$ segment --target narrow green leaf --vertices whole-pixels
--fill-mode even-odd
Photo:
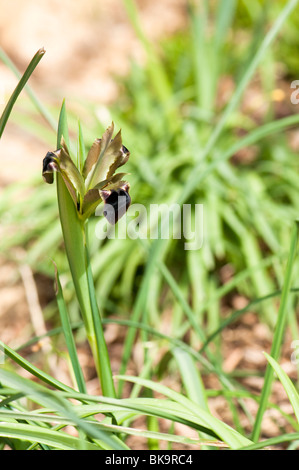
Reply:
[[[287,308],[291,285],[292,275],[294,262],[297,250],[298,240],[299,221],[294,222],[291,238],[291,245],[286,270],[284,282],[282,290],[281,301],[271,349],[271,356],[276,362],[278,359],[282,342],[286,319],[287,317]],[[268,400],[270,394],[273,378],[273,368],[268,364],[265,375],[264,384],[261,395],[261,398],[259,407],[255,421],[252,436],[253,442],[258,440],[261,428],[262,419],[267,406]]]
[[[147,73],[150,83],[155,93],[158,102],[160,102],[167,121],[168,126],[171,132],[175,132],[179,127],[181,119],[174,104],[172,87],[166,72],[166,70],[162,61],[155,49],[154,45],[145,34],[138,12],[138,9],[134,0],[123,0],[129,19],[140,42],[144,49],[147,56]]]
[[[4,357],[8,357],[13,360],[16,364],[20,365],[23,369],[29,372],[35,377],[41,380],[45,383],[58,390],[70,391],[70,392],[74,391],[71,388],[54,378],[45,372],[38,368],[32,364],[11,348],[0,341],[0,358],[2,353]]]
[[[156,262],[164,247],[163,240],[161,244],[154,243],[151,247],[148,257],[145,274],[142,279],[141,285],[139,289],[138,294],[135,300],[134,307],[131,317],[133,323],[139,321],[143,311],[146,309],[147,298],[149,291],[149,287],[152,276],[156,268]],[[136,328],[130,327],[126,336],[124,345],[123,352],[122,362],[120,368],[120,375],[126,371],[127,364],[131,355],[133,345],[135,337],[136,332]],[[122,392],[123,382],[119,381],[118,394],[120,396]]]
[[[236,8],[236,0],[220,0],[217,10],[216,22],[215,27],[215,46],[219,49],[224,42],[230,27],[231,27],[233,21]]]
[[[182,293],[180,288],[174,278],[166,267],[164,263],[157,262],[160,270],[168,284],[178,301],[182,307],[188,319],[194,330],[197,334],[199,339],[203,342],[205,341],[205,334],[202,329],[198,323],[196,316],[189,304],[184,297],[183,293]]]
[[[62,141],[63,140],[64,140],[66,145],[70,150],[70,144],[68,128],[67,117],[66,111],[65,100],[63,100],[62,105],[60,111],[58,124],[57,135],[57,148],[60,148]]]
[[[196,91],[198,107],[210,115],[214,105],[215,97],[216,76],[215,71],[215,60],[216,56],[209,40],[208,39],[208,19],[207,2],[194,3],[190,9],[190,26],[192,37],[192,46]]]
[[[57,127],[57,122],[38,98],[31,88],[27,83],[25,89],[32,102],[39,112],[44,118],[45,120],[55,132]],[[0,47],[0,59],[14,74],[19,81],[22,77],[22,75],[15,65],[10,59],[3,49]]]
[[[180,443],[180,444],[205,445],[209,444],[209,445],[217,447],[228,447],[223,442],[214,440],[190,438],[182,436],[178,436],[166,433],[149,430],[138,429],[105,423],[103,421],[95,423],[101,429],[110,432],[115,432],[119,434],[132,435],[138,437],[142,437],[159,441],[161,440]],[[37,423],[59,423],[64,426],[68,425],[74,425],[74,423],[70,420],[51,414],[27,412],[19,412],[15,410],[12,411],[8,410],[0,410],[1,421],[5,422],[9,420],[35,421]],[[86,409],[85,413],[91,415],[92,411],[90,407],[88,412]],[[39,433],[39,426],[36,424],[36,432]],[[94,414],[98,414],[98,410],[93,409]],[[85,420],[94,425],[95,425],[94,421]],[[61,433],[55,431],[57,434],[56,439]],[[24,431],[29,430],[26,427]],[[65,435],[63,432],[62,437]],[[34,427],[32,426],[32,431]]]
[[[299,394],[291,380],[285,372],[277,362],[275,359],[265,352],[264,354],[269,362],[276,373],[284,388],[292,405],[292,406],[299,425]]]
[[[100,376],[103,394],[110,397],[116,397],[111,367],[110,360],[104,334],[103,326],[101,320],[101,318],[96,299],[96,295],[93,280],[90,259],[86,242],[85,248],[86,270],[87,274],[88,286],[91,303],[92,318],[98,352],[98,362],[100,369]],[[85,233],[87,242],[87,230]]]
[[[153,45],[147,37],[142,26],[139,16],[135,1],[133,0],[123,0],[129,18],[138,38],[139,39],[147,54],[149,63],[148,64],[150,77],[156,93],[158,98],[164,103],[168,102],[171,96],[171,87],[167,76],[164,68],[155,50]]]
[[[10,114],[17,99],[33,72],[45,53],[45,49],[39,49],[32,59],[16,87],[7,104],[1,116],[0,121],[0,139],[2,135],[8,119]]]
[[[172,400],[183,406],[187,410],[199,419],[201,420],[201,424],[205,427],[204,431],[209,433],[211,430],[232,448],[236,449],[248,444],[251,442],[232,428],[216,418],[192,401],[180,394],[159,383],[137,377],[127,376],[117,376],[117,378],[139,384],[161,393]]]
[[[217,435],[213,429],[209,426],[203,418],[189,411],[179,403],[164,399],[157,399],[149,398],[145,399],[141,398],[127,399],[113,399],[105,397],[97,397],[97,399],[100,403],[97,404],[97,412],[111,413],[115,414],[116,411],[123,410],[134,412],[136,416],[141,415],[152,416],[162,418],[183,424],[199,431],[205,432],[208,435],[217,438]],[[126,415],[123,419],[127,419]]]
[[[0,381],[6,385],[14,388],[38,403],[47,408],[53,409],[56,413],[69,419],[74,422],[76,426],[84,431],[88,435],[102,441],[112,449],[124,449],[125,447],[116,437],[99,429],[91,423],[87,422],[79,416],[76,411],[76,407],[71,405],[71,403],[64,397],[55,391],[50,390],[39,384],[24,378],[15,373],[0,367]]]
[[[27,424],[15,423],[0,423],[0,437],[16,438],[25,441],[34,442],[47,445],[56,448],[54,449],[69,450],[99,450],[99,447],[89,442],[67,434],[64,432],[55,431],[37,426]]]
[[[186,393],[189,399],[200,406],[206,411],[209,411],[207,399],[204,386],[199,371],[196,367],[195,363],[192,357],[185,351],[177,347],[172,350],[172,352],[177,362],[182,378]]]
[[[200,439],[190,438],[182,436],[178,436],[166,433],[156,431],[131,428],[123,426],[119,426],[106,424],[102,428],[114,430],[119,433],[123,433],[127,435],[132,435],[138,437],[143,437],[155,442],[166,441],[187,445],[197,445],[195,446],[210,445],[216,447],[222,448],[229,447],[221,441],[206,439]]]
[[[278,445],[285,442],[294,441],[298,441],[299,439],[299,433],[297,432],[295,433],[287,433],[280,436],[275,437],[268,439],[263,440],[257,443],[241,448],[240,450],[254,450],[265,449],[269,449],[270,446]]]
[[[85,383],[82,371],[77,354],[75,342],[73,336],[69,318],[65,303],[62,289],[59,276],[58,270],[56,268],[56,280],[57,290],[56,294],[57,302],[64,334],[73,370],[77,383],[78,388],[80,392],[85,393],[86,389]]]

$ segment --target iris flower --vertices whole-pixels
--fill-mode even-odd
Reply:
[[[122,179],[127,173],[115,173],[117,169],[125,164],[128,160],[130,152],[122,143],[121,131],[119,131],[113,139],[114,126],[113,122],[104,133],[101,139],[96,138],[88,153],[81,173],[74,163],[68,149],[63,139],[59,149],[53,152],[48,152],[43,161],[43,177],[46,183],[52,184],[54,180],[54,172],[60,172],[66,186],[71,196],[77,210],[78,217],[84,221],[93,214],[98,205],[102,202],[105,204],[103,213],[109,223],[113,224],[117,222],[121,216],[125,213],[129,206],[131,201],[129,194],[129,183]]]

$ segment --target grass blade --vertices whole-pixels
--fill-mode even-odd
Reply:
[[[147,55],[147,59],[148,75],[158,100],[162,104],[169,129],[173,132],[179,127],[180,118],[176,108],[173,102],[173,91],[164,67],[152,44],[145,34],[138,14],[138,10],[135,3],[135,0],[123,0],[126,11],[136,34]]]
[[[104,336],[104,332],[100,314],[96,300],[96,296],[92,274],[91,267],[90,259],[88,251],[87,245],[86,243],[85,248],[86,269],[87,275],[89,292],[91,303],[92,318],[93,322],[93,326],[95,333],[99,357],[100,373],[100,377],[103,390],[103,393],[108,396],[112,397],[116,396],[113,379],[111,367],[110,360]]]
[[[0,425],[0,436],[2,437],[19,439],[23,441],[28,441],[34,443],[44,444],[52,447],[56,449],[67,450],[99,450],[99,447],[89,442],[67,434],[63,432],[60,432],[38,426],[19,423],[2,423]]]
[[[8,357],[25,370],[29,372],[35,377],[41,380],[45,383],[58,390],[73,392],[73,389],[64,384],[45,372],[35,366],[12,349],[1,341],[0,342],[0,354],[3,354],[3,358]]]
[[[234,17],[236,9],[236,0],[220,0],[216,19],[215,34],[215,42],[217,49],[219,49],[227,37],[227,34],[232,24]]]
[[[206,429],[203,431],[211,430],[222,440],[228,444],[231,448],[236,449],[243,446],[246,441],[249,445],[250,441],[232,428],[211,415],[211,414],[187,398],[163,385],[155,382],[137,377],[125,376],[117,376],[120,380],[125,380],[142,385],[162,394],[179,404],[182,405],[185,410],[201,420],[202,424]]]
[[[279,436],[264,440],[255,444],[250,445],[240,449],[241,450],[257,450],[266,448],[286,442],[293,441],[298,441],[299,439],[299,434],[298,432],[296,433],[289,433]]]
[[[199,325],[195,314],[189,304],[185,299],[183,294],[177,283],[170,272],[166,267],[164,263],[158,263],[160,271],[177,299],[181,306],[194,330],[197,334],[199,339],[203,342],[205,342],[205,335],[202,329]]]
[[[281,298],[276,327],[275,329],[271,351],[271,357],[276,361],[278,360],[287,314],[287,307],[290,291],[293,267],[297,248],[299,223],[297,220],[293,227],[292,233],[290,250],[289,255]],[[252,440],[256,442],[258,439],[260,434],[262,419],[267,406],[268,399],[269,397],[273,379],[273,368],[268,364],[266,371],[263,389],[262,391],[260,403],[254,425],[252,436]]]
[[[86,393],[86,388],[84,379],[81,367],[78,358],[75,342],[73,336],[68,314],[65,303],[62,289],[59,276],[58,270],[56,268],[56,280],[57,290],[56,294],[57,302],[61,320],[63,331],[65,338],[71,362],[79,391],[82,393]]]
[[[33,72],[45,53],[45,49],[39,49],[32,59],[16,87],[7,104],[4,110],[0,119],[0,139],[2,135],[11,112],[14,105],[19,95],[23,89]]]
[[[152,82],[158,97],[162,102],[167,103],[171,99],[172,93],[170,85],[166,74],[164,68],[161,63],[151,43],[148,39],[145,34],[139,18],[138,11],[134,0],[123,0],[128,16],[134,29],[137,36],[144,48],[148,56],[149,64],[149,71]]]
[[[178,365],[186,392],[189,399],[203,408],[204,410],[209,411],[208,406],[207,399],[203,383],[200,375],[195,365],[193,358],[185,351],[179,348],[174,348],[172,351]]]
[[[110,449],[127,449],[127,447],[123,444],[114,436],[109,433],[100,430],[97,426],[87,422],[77,414],[76,409],[67,399],[56,392],[48,389],[41,385],[22,377],[15,373],[2,368],[0,371],[0,381],[7,386],[12,387],[21,392],[44,407],[52,409],[56,413],[71,420],[76,426],[88,435],[104,442]]]
[[[298,422],[299,424],[299,395],[294,385],[288,376],[285,372],[279,365],[270,355],[265,352],[264,354],[272,367],[276,373],[284,388],[292,405],[294,412]]]
[[[31,88],[27,84],[25,87],[26,91],[30,98],[32,102],[40,113],[45,119],[53,130],[56,131],[57,123],[44,105],[40,101]],[[18,79],[20,79],[22,75],[21,74],[15,65],[10,59],[4,51],[4,50],[0,48],[0,58],[5,65],[11,70]]]

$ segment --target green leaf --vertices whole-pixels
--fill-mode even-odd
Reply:
[[[198,419],[204,431],[210,433],[212,431],[222,440],[228,444],[231,448],[236,449],[251,443],[251,441],[240,434],[235,430],[221,421],[214,417],[208,412],[189,399],[178,393],[159,383],[137,377],[127,376],[117,376],[118,379],[125,380],[135,383],[137,383],[141,385],[164,395],[175,402],[181,405],[185,409],[185,413],[190,413]],[[153,404],[154,406],[154,399]]]
[[[100,430],[97,426],[92,423],[87,422],[78,415],[76,411],[76,407],[70,403],[67,399],[57,392],[48,389],[43,386],[32,381],[24,378],[15,373],[0,367],[0,382],[19,391],[23,394],[31,398],[32,400],[46,408],[52,409],[55,413],[70,420],[88,435],[104,442],[110,449],[122,449],[126,448],[116,437],[104,431]]]
[[[10,98],[2,114],[0,120],[0,138],[1,138],[9,116],[18,97],[36,67],[44,55],[46,51],[42,48],[43,49],[39,49],[32,59],[28,66]]]
[[[2,354],[10,358],[17,364],[29,372],[35,377],[41,380],[45,383],[58,390],[70,391],[74,391],[69,387],[51,376],[45,372],[38,368],[32,364],[11,348],[0,341],[0,358]]]
[[[204,410],[209,411],[207,399],[205,390],[199,371],[196,367],[194,359],[190,355],[189,353],[177,347],[172,351],[178,365],[183,381],[185,389],[189,399],[203,408]]]
[[[149,439],[163,440],[187,445],[190,444],[199,446],[208,444],[212,446],[221,447],[227,447],[223,442],[214,440],[190,438],[166,433],[133,428],[106,423],[102,422],[96,424],[98,428],[110,432],[115,432],[119,434],[132,435],[138,437],[143,437]],[[5,422],[9,420],[17,421],[18,420],[35,422],[42,425],[44,423],[57,423],[64,426],[74,424],[71,420],[50,414],[38,412],[19,412],[15,410],[0,410],[0,415],[1,421]],[[50,436],[44,435],[50,438],[58,439],[58,436],[62,434],[61,441],[63,441],[63,437],[66,433],[59,433],[55,431]],[[97,414],[99,410],[89,407],[85,411],[87,415]],[[28,426],[24,430],[28,437],[29,426]],[[36,433],[39,433],[40,426],[36,425]],[[94,425],[95,421],[84,420]],[[84,406],[82,408],[82,415],[84,415]],[[63,442],[63,445],[67,445],[68,443]],[[32,430],[34,433],[34,426],[32,426]],[[81,441],[83,445],[87,442]],[[48,442],[50,446],[50,440]]]
[[[80,392],[85,393],[86,389],[85,383],[81,367],[78,358],[75,342],[73,336],[69,318],[64,299],[63,293],[57,268],[56,269],[56,280],[57,290],[56,294],[57,302],[64,334],[73,370],[77,383]]]
[[[101,381],[103,394],[112,397],[116,397],[115,391],[109,355],[106,344],[104,334],[103,326],[101,318],[96,299],[96,295],[94,285],[90,260],[87,243],[88,237],[87,231],[85,231],[85,238],[86,242],[85,247],[86,273],[87,274],[88,290],[90,297],[92,318],[93,328],[96,340],[97,351],[98,369]]]
[[[296,433],[287,433],[280,436],[275,437],[268,439],[263,440],[259,442],[245,447],[239,450],[251,450],[268,449],[268,447],[274,445],[278,445],[282,443],[290,441],[294,441],[295,442],[299,440],[299,434],[298,432]]]
[[[281,299],[271,350],[271,355],[274,360],[278,360],[279,355],[283,338],[284,329],[288,311],[287,306],[290,293],[292,276],[295,258],[296,257],[299,231],[299,221],[296,221],[293,226],[291,237],[291,242],[285,276],[282,290]],[[268,363],[265,375],[264,383],[261,395],[261,398],[255,422],[252,437],[253,441],[257,441],[260,433],[262,418],[267,406],[268,400],[270,394],[273,378],[273,370]]]
[[[64,432],[60,432],[28,424],[14,423],[1,423],[0,424],[0,437],[14,438],[35,443],[43,444],[56,448],[54,449],[69,450],[99,450],[99,447],[89,442],[67,434]]]
[[[25,89],[33,104],[36,108],[40,114],[54,131],[56,131],[57,125],[56,121],[45,106],[43,104],[36,95],[32,89],[28,84],[25,85]],[[1,47],[0,50],[0,59],[13,73],[19,81],[22,79],[22,75],[18,69],[5,52]],[[37,54],[41,53],[41,59],[43,55],[43,49],[40,49]],[[34,68],[34,64],[30,64],[33,66]]]

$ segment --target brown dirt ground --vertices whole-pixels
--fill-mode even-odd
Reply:
[[[144,61],[143,51],[127,19],[122,3],[118,0],[96,1],[46,0],[42,2],[15,0],[0,0],[0,19],[1,45],[20,69],[24,69],[36,51],[41,47],[46,48],[46,54],[31,80],[31,84],[38,96],[47,103],[77,95],[105,106],[116,99],[118,91],[112,74],[124,75],[128,72],[131,58]],[[26,267],[21,267],[0,259],[0,319],[1,339],[12,346],[26,342],[34,327],[35,332],[42,332],[46,329],[41,314],[46,292],[51,288],[46,280],[36,276]],[[261,370],[261,377],[252,377],[243,380],[244,385],[257,393],[261,391],[265,361],[261,351],[269,351],[271,338],[266,327],[261,324],[254,313],[249,313],[232,328],[223,333],[223,346],[224,367],[228,371],[243,369]],[[1,161],[0,189],[20,177],[25,178],[34,172],[40,172],[40,161],[45,152],[44,144],[25,134],[21,135],[9,122],[0,144]],[[138,0],[144,31],[154,40],[167,36],[185,25],[186,0]],[[123,330],[110,324],[106,330],[107,341],[111,352],[113,370],[117,370],[121,355]],[[0,111],[16,84],[16,80],[4,65],[0,64]],[[285,422],[279,413],[273,409],[264,418],[263,437],[278,436]],[[96,394],[98,390],[87,348],[82,347],[79,354],[88,382],[89,391]],[[210,398],[209,404],[213,414],[231,424],[231,417],[227,402],[221,397]],[[66,366],[62,358],[54,359],[50,353],[48,368],[57,378],[69,383]],[[272,399],[288,414],[293,412],[283,389],[279,384],[275,384]],[[289,360],[292,351],[287,345],[284,352],[284,368],[292,377],[296,377],[296,370]],[[136,345],[129,373],[138,374],[140,352]],[[146,442],[142,439],[130,438],[128,442],[134,449],[146,448]],[[196,437],[194,433],[183,426],[176,425],[176,433]],[[217,378],[208,376],[204,379],[207,387],[218,387]],[[241,422],[249,431],[251,426],[245,414],[240,411]],[[257,408],[255,400],[245,400],[250,411],[254,414]],[[20,158],[24,155],[31,155],[31,161],[26,160],[20,175]],[[236,296],[232,301],[241,306],[247,300]],[[167,384],[176,390],[178,386],[173,378]],[[46,351],[49,346],[46,342],[40,346]],[[38,356],[38,348],[30,353]],[[298,140],[295,134],[293,141],[298,144]],[[166,431],[165,422],[160,425]],[[139,419],[141,428],[143,421]]]

